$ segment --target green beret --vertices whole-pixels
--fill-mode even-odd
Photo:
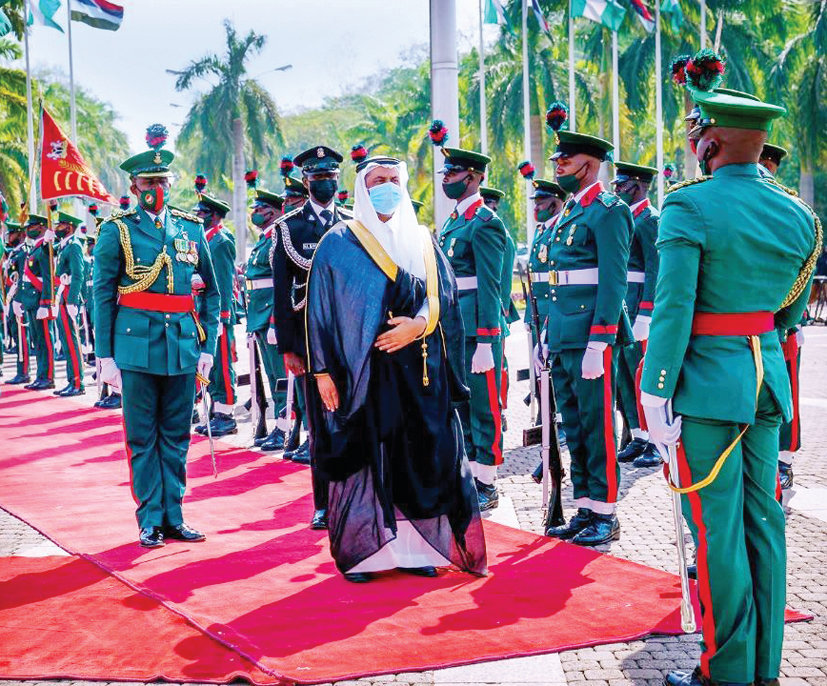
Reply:
[[[288,197],[302,197],[306,198],[309,197],[309,191],[300,180],[288,175],[284,180],[285,186],[285,195]]]
[[[701,129],[714,126],[726,128],[735,128],[753,130],[770,131],[772,127],[772,121],[786,113],[785,108],[758,100],[753,97],[747,97],[725,93],[701,91],[694,91],[693,96],[699,111],[699,116],[696,122],[696,128]]]
[[[760,157],[762,159],[769,159],[775,161],[776,164],[780,164],[781,160],[789,153],[785,148],[767,143],[763,147]]]
[[[223,218],[229,213],[231,208],[228,204],[221,200],[212,196],[202,193],[198,204],[196,207],[197,210],[205,212],[217,213]]]
[[[498,189],[490,187],[486,187],[480,186],[479,191],[481,195],[484,199],[491,199],[500,200],[504,197],[505,193]]]
[[[441,172],[471,170],[485,173],[487,165],[491,162],[491,158],[478,152],[455,148],[442,147],[441,151],[445,159]]]
[[[557,131],[557,148],[549,159],[554,160],[564,156],[572,156],[578,154],[586,154],[604,162],[609,157],[614,148],[613,144],[598,137],[566,130]]]
[[[343,159],[342,155],[327,146],[317,146],[302,152],[293,159],[294,165],[300,167],[305,174],[337,170]]]
[[[566,193],[556,182],[538,178],[533,180],[532,184],[534,188],[534,193],[530,196],[532,199],[537,198],[551,197],[555,196],[563,200],[566,198]]]
[[[647,183],[651,182],[658,173],[657,169],[653,167],[618,161],[614,163],[616,171],[616,176],[611,183],[622,183],[629,180],[638,180]]]
[[[65,212],[58,212],[57,223],[68,223],[75,227],[76,227],[82,224],[83,220]]]
[[[265,189],[256,189],[256,197],[255,199],[256,203],[262,203],[277,209],[281,209],[284,202],[284,197]]]
[[[27,227],[32,225],[36,225],[40,224],[44,226],[48,226],[48,221],[46,217],[36,214],[32,213],[28,215],[25,226]]]

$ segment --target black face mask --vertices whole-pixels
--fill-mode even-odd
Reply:
[[[309,181],[309,190],[312,197],[322,205],[327,205],[333,198],[338,188],[338,179],[319,179]]]

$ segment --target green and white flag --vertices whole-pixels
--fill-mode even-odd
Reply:
[[[683,22],[683,13],[678,0],[662,0],[660,10],[663,15],[669,17],[672,31],[675,32],[679,31]]]
[[[613,31],[617,31],[620,27],[625,17],[626,9],[613,0],[571,0],[571,14],[575,17],[583,17],[597,23],[599,23]]]
[[[60,0],[33,0],[30,3],[30,11],[27,24],[32,25],[35,20],[42,25],[56,29],[63,32],[62,27],[54,20],[54,16],[60,8],[61,4]]]
[[[10,21],[1,8],[0,11],[0,37],[7,35],[12,30],[12,26]]]

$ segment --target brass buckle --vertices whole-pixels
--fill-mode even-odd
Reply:
[[[555,286],[559,284],[558,277],[558,270],[549,270],[548,275],[548,282],[550,286]]]
[[[253,283],[251,279],[246,279],[246,289],[249,291],[253,290]]]

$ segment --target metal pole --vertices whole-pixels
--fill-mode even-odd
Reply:
[[[524,121],[524,153],[525,159],[531,161],[531,141],[529,59],[527,26],[528,0],[522,0],[522,77]],[[532,246],[535,227],[534,223],[532,202],[530,198],[532,185],[527,179],[524,184],[525,190],[526,218],[526,229],[527,245]]]
[[[568,23],[568,71],[569,93],[569,111],[568,115],[569,129],[574,132],[576,129],[576,96],[575,75],[575,40],[574,19],[571,10],[571,2],[569,2]]]
[[[442,120],[449,131],[451,143],[459,145],[460,139],[458,102],[458,74],[456,32],[456,0],[430,0],[430,33],[432,108],[432,118]],[[436,171],[442,167],[442,154],[434,148],[434,216],[435,226],[439,229],[453,209],[455,203],[445,196],[441,189],[441,177]]]
[[[482,154],[487,155],[488,151],[487,120],[486,90],[485,67],[484,36],[484,13],[483,4],[485,0],[480,0],[479,5],[479,77],[480,99],[480,144]]]
[[[656,165],[658,170],[657,179],[657,191],[658,207],[662,207],[664,194],[664,184],[663,171],[664,161],[663,138],[662,91],[662,67],[661,44],[661,21],[660,4],[655,1],[655,76],[656,114]]]
[[[70,109],[72,140],[75,145],[79,145],[77,130],[76,98],[74,78],[73,61],[72,23],[71,10],[71,0],[66,0],[67,16],[67,30],[69,61],[70,97]],[[75,215],[79,215],[81,210],[81,203],[78,198],[74,198],[73,203],[73,208]]]
[[[612,86],[613,98],[613,111],[612,115],[613,133],[614,156],[616,160],[622,158],[620,147],[619,101],[619,84],[618,61],[618,36],[617,31],[612,31],[612,76],[613,82]]]
[[[707,17],[706,19],[707,9],[706,0],[700,0],[700,49],[705,49],[707,42]]]
[[[29,8],[29,0],[24,0],[24,46],[26,70],[27,116],[28,154],[29,205],[28,212],[36,212],[37,207],[36,198],[37,198],[34,178],[35,170],[35,156],[33,112],[31,81],[29,47],[29,33],[30,29],[28,24]]]

